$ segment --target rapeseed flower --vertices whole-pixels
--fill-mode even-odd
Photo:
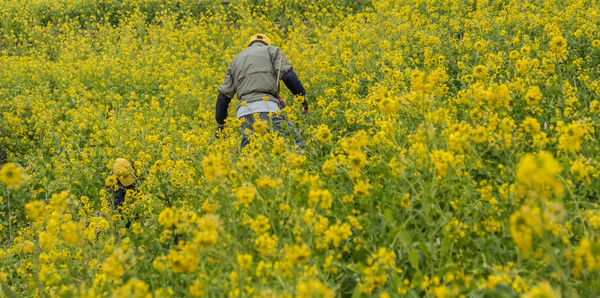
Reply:
[[[14,163],[8,163],[3,165],[0,171],[0,181],[1,181],[10,188],[16,188],[21,184],[24,177],[23,168],[18,166]]]
[[[205,295],[206,293],[204,289],[205,286],[204,285],[200,280],[197,279],[190,285],[189,290],[189,294],[195,297],[201,297]]]
[[[554,52],[555,53],[559,54],[566,50],[567,44],[566,40],[561,36],[555,36],[550,40],[549,45],[550,50]]]
[[[327,298],[331,298],[335,297],[335,292],[331,289],[321,282],[315,279],[311,279],[300,283],[297,287],[297,295],[300,297],[312,297]]]
[[[562,172],[562,166],[553,157],[549,152],[543,151],[537,154],[528,154],[524,156],[519,165],[516,177],[519,184],[517,192],[521,195],[525,195],[533,191],[535,194],[546,198],[552,195],[558,197],[562,196],[564,188],[557,176]]]
[[[300,264],[305,262],[308,261],[308,260],[310,256],[310,252],[307,245],[305,244],[301,244],[303,245],[299,245],[289,246],[284,248],[285,256],[286,259],[291,262],[295,264]]]
[[[488,76],[488,68],[483,65],[477,65],[473,70],[473,77],[474,77],[479,80],[483,80],[487,78]]]
[[[176,249],[172,249],[167,256],[168,265],[172,272],[177,273],[185,273],[194,271],[199,262],[199,254],[195,250],[191,244],[187,243],[180,243]]]
[[[361,152],[357,151],[353,151],[349,154],[348,159],[349,166],[355,169],[361,169],[367,162],[365,154]]]
[[[353,190],[354,195],[355,195],[360,198],[369,196],[370,194],[370,190],[372,186],[368,181],[364,181],[362,180],[357,182],[354,186],[354,192]]]
[[[560,291],[549,283],[573,285],[572,295],[588,296],[598,273],[598,205],[594,200],[600,175],[595,124],[598,120],[600,87],[596,57],[600,48],[595,23],[599,8],[584,1],[553,1],[539,5],[511,0],[501,7],[492,3],[461,1],[366,1],[288,0],[263,2],[241,0],[225,5],[218,1],[124,1],[89,11],[89,0],[0,1],[0,20],[3,24],[0,86],[0,111],[0,167],[16,166],[10,174],[0,174],[0,239],[0,279],[7,291],[24,295],[85,296],[330,296],[358,293],[371,296],[467,296],[476,293],[556,296]],[[271,124],[256,115],[254,140],[243,153],[238,150],[241,120],[232,106],[225,123],[226,138],[214,139],[214,97],[232,58],[247,45],[247,37],[265,31],[286,56],[306,90],[306,97],[292,97],[282,85],[280,95],[289,105],[281,114],[293,123],[303,144],[297,149],[277,134],[266,134]],[[112,210],[109,189],[139,176],[140,195],[127,195],[127,208]],[[129,156],[134,162],[114,171],[105,166],[117,156]],[[233,104],[254,109],[238,94],[230,98]],[[300,106],[307,99],[312,113],[303,116]],[[511,248],[518,253],[494,254],[498,247]],[[432,262],[436,255],[447,256],[452,262]],[[19,171],[18,162],[28,167]]]
[[[324,124],[319,126],[315,134],[315,139],[320,142],[322,143],[326,143],[330,140],[332,135],[330,130],[329,130],[328,126]]]
[[[261,120],[255,120],[253,124],[253,130],[258,133],[263,133],[266,131],[267,127],[266,122]]]
[[[247,183],[240,186],[238,187],[235,192],[236,196],[241,203],[245,204],[249,204],[254,200],[256,192],[256,188],[252,185]]]

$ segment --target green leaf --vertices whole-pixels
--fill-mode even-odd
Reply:
[[[358,287],[356,287],[352,295],[352,298],[357,298],[362,297],[362,295]]]
[[[393,215],[391,209],[385,209],[384,214],[385,223],[389,226],[394,226],[395,224],[394,216]]]
[[[442,258],[447,257],[448,257],[453,244],[452,241],[449,237],[444,237],[441,242],[441,250],[440,255]]]
[[[388,241],[390,242],[392,247],[400,246],[403,248],[407,248],[408,246],[412,241],[411,235],[403,228],[402,227],[398,227],[391,231],[389,238],[388,236]]]
[[[409,262],[411,265],[415,270],[419,270],[419,260],[420,256],[418,251],[417,250],[413,248],[409,253],[408,260],[409,258]]]

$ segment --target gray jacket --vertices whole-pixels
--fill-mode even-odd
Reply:
[[[293,68],[281,50],[274,46],[270,46],[260,42],[255,42],[238,54],[230,63],[223,82],[220,86],[218,92],[230,98],[237,94],[240,103],[258,101],[267,96],[270,101],[278,102],[277,98],[279,94],[279,86],[277,80],[277,73],[280,66],[280,79]]]

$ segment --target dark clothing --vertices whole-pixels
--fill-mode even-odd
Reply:
[[[231,99],[220,93],[217,99],[216,108],[215,118],[217,122],[217,123],[222,125],[225,124],[225,119],[227,118],[228,114],[228,108],[231,101]]]
[[[106,187],[107,191],[113,194],[112,207],[120,212],[121,212],[121,208],[120,208],[123,204],[125,200],[126,194],[128,190],[133,191],[138,191],[138,185],[144,181],[147,174],[147,172],[144,172],[139,175],[134,175],[135,179],[134,183],[128,186],[124,186],[117,178],[116,184],[112,187]],[[131,164],[134,173],[137,172],[132,162]],[[111,175],[115,175],[112,172]]]
[[[293,70],[291,70],[285,74],[281,79],[285,84],[288,89],[295,95],[300,95],[304,96],[306,92],[302,84],[296,74]]]
[[[137,183],[134,183],[128,186],[124,186],[118,181],[117,180],[116,190],[113,191],[113,208],[120,211],[120,208],[123,204],[124,203],[127,190],[135,191],[136,189]]]

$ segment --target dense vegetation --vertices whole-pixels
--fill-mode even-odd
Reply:
[[[597,1],[432,1],[234,0],[230,1],[170,0],[0,0],[0,296],[272,296],[276,297],[391,296],[595,296],[600,294],[600,175],[598,129],[600,106],[600,8]],[[290,140],[265,132],[255,134],[251,145],[241,152],[239,127],[233,99],[224,139],[215,139],[214,100],[228,64],[254,33],[264,33],[283,50],[306,87],[311,113],[303,116],[299,101],[286,90],[282,91],[289,105],[284,114],[299,128],[304,144],[298,151]],[[111,188],[117,182],[112,164],[119,156],[133,161],[142,179],[139,193],[131,193],[121,213],[111,209]]]

